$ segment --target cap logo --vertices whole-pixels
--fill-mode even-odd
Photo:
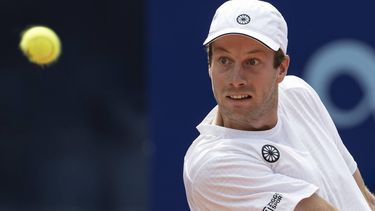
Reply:
[[[275,147],[271,145],[264,145],[262,148],[262,155],[265,160],[270,163],[274,163],[275,162],[279,159],[280,155],[280,154],[279,150]]]
[[[237,19],[236,19],[239,24],[244,25],[248,24],[250,22],[251,18],[246,14],[242,14],[238,16]]]

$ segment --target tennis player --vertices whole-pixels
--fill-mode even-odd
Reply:
[[[214,15],[207,38],[204,43],[208,53],[209,71],[214,97],[218,103],[197,127],[200,134],[191,145],[185,156],[183,173],[187,199],[191,210],[196,211],[210,210],[214,211],[227,210],[244,211],[261,210],[266,211],[313,210],[331,211],[335,210],[346,211],[375,211],[375,199],[372,193],[366,188],[355,161],[344,145],[330,116],[316,92],[303,80],[295,76],[286,76],[290,59],[287,53],[287,24],[280,12],[272,5],[263,1],[253,0],[230,0],[221,5]]]

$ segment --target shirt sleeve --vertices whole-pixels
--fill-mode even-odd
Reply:
[[[305,181],[280,174],[275,173],[263,162],[251,157],[219,157],[211,160],[203,165],[199,173],[194,180],[192,192],[192,200],[190,203],[195,204],[193,210],[233,210],[237,211],[262,210],[285,211],[292,211],[301,200],[310,196],[317,191],[318,187]]]
[[[339,151],[350,171],[351,171],[353,175],[357,168],[357,164],[354,159],[350,153],[347,149],[343,142],[333,121],[329,113],[318,95],[314,89],[309,85],[301,79],[301,80],[305,85],[314,103],[312,106],[316,107],[315,112],[316,110],[316,114],[321,120],[321,121],[330,132],[331,135]]]

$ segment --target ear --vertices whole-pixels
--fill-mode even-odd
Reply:
[[[208,73],[210,78],[212,79],[212,73],[211,68],[212,67],[208,66]]]
[[[278,68],[278,72],[277,81],[278,83],[282,82],[284,78],[287,74],[288,69],[290,61],[290,57],[287,55],[286,54],[284,59]]]

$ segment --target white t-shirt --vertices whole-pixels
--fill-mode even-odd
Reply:
[[[287,76],[279,86],[278,122],[274,128],[264,131],[243,131],[223,127],[213,124],[217,113],[217,106],[212,110],[197,128],[200,134],[190,147],[185,155],[183,175],[186,193],[190,209],[194,211],[212,210],[217,211],[221,210],[250,211],[254,210],[275,211],[285,211],[294,210],[299,201],[310,196],[315,192],[341,211],[371,211],[355,181],[353,175],[357,168],[357,164],[344,146],[335,126],[328,113],[315,91],[300,78],[293,76]]]

